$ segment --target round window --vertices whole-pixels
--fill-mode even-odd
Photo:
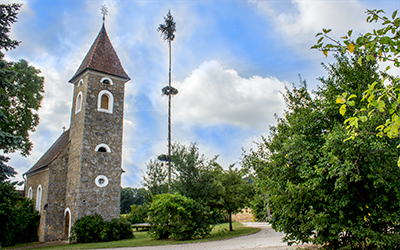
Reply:
[[[100,176],[97,176],[95,180],[95,184],[99,187],[105,187],[107,186],[109,181],[107,177],[103,175],[98,175]]]

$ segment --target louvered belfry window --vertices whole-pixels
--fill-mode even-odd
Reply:
[[[104,109],[108,109],[109,107],[109,97],[105,94],[104,93],[101,97],[101,108]]]

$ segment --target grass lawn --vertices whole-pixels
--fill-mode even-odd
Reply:
[[[44,249],[48,250],[55,249],[59,250],[64,249],[87,249],[110,248],[128,247],[149,246],[161,245],[174,244],[180,244],[201,242],[225,239],[246,235],[258,232],[261,229],[255,228],[245,227],[236,221],[233,225],[234,232],[229,232],[229,224],[225,223],[215,226],[211,233],[211,235],[205,238],[201,239],[182,241],[170,240],[172,239],[164,240],[156,240],[150,237],[147,231],[134,231],[135,238],[117,241],[94,243],[69,244],[52,246],[40,247],[41,244],[35,243],[21,244],[9,247],[3,249],[11,249],[25,247],[33,247],[31,249]]]

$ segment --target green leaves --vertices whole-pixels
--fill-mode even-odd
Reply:
[[[290,244],[310,242],[323,245],[328,249],[364,248],[373,249],[387,249],[400,246],[400,238],[397,233],[400,229],[400,198],[398,192],[400,185],[400,169],[397,165],[399,155],[396,149],[397,141],[387,137],[377,140],[375,128],[383,119],[385,113],[380,111],[388,108],[387,99],[375,91],[382,88],[382,82],[375,61],[358,63],[362,55],[338,52],[335,56],[336,62],[325,66],[329,75],[320,79],[322,86],[314,93],[313,98],[304,85],[287,89],[284,97],[287,108],[282,118],[278,119],[277,126],[271,128],[270,136],[257,145],[257,149],[246,156],[242,164],[252,166],[255,173],[255,182],[259,193],[256,205],[261,206],[266,203],[273,212],[269,221],[276,230],[286,233],[284,239]],[[370,110],[364,108],[370,101],[376,115],[369,115]],[[253,209],[259,213],[264,212],[263,219],[267,216],[267,209]],[[370,98],[364,96],[367,91],[374,96]]]

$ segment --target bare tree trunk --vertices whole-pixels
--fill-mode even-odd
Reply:
[[[229,212],[229,231],[233,231],[232,222],[232,214],[233,213]]]
[[[171,154],[171,97],[172,99],[171,94],[170,92],[169,96],[168,116],[168,159],[169,157],[168,166],[168,188],[170,191],[171,187],[171,158],[170,160]],[[171,40],[169,40],[169,83],[170,90],[171,92]]]

